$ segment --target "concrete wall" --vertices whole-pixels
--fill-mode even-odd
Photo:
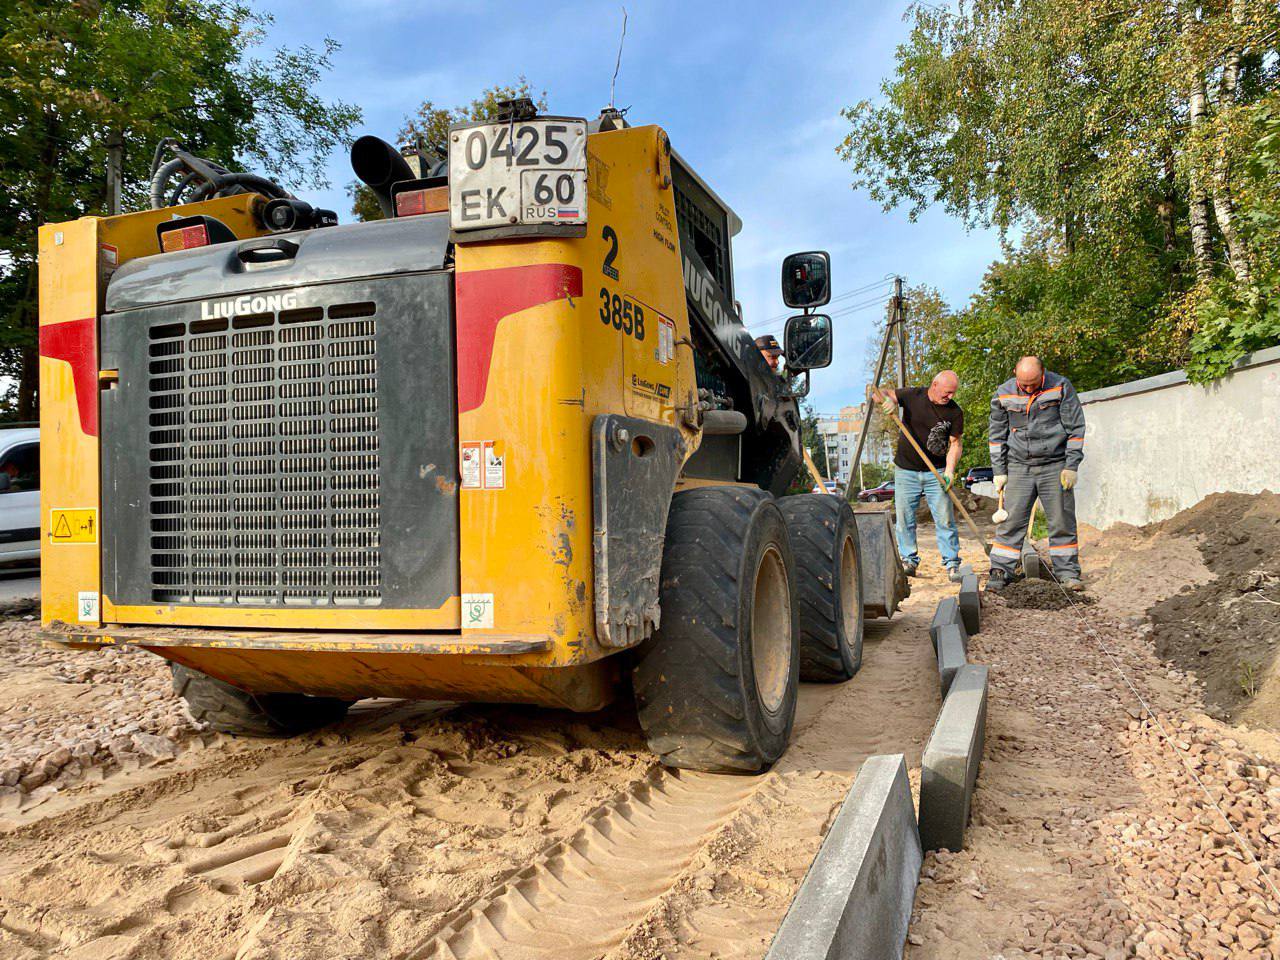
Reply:
[[[1280,491],[1280,346],[1244,357],[1229,375],[1207,386],[1189,384],[1181,371],[1081,394],[1087,423],[1085,449],[1076,496],[1078,520],[1103,529],[1119,521],[1139,525],[1165,519],[1216,492]]]

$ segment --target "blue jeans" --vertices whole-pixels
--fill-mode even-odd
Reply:
[[[900,556],[904,563],[916,565],[920,562],[917,545],[917,508],[922,497],[926,498],[935,523],[937,544],[945,567],[949,568],[960,565],[958,530],[949,496],[931,472],[908,470],[895,466],[894,472],[896,532]]]

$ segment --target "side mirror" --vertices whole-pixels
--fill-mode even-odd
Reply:
[[[782,267],[782,297],[785,305],[791,308],[808,308],[824,306],[831,300],[830,275],[830,258],[826,252],[817,251],[791,254],[784,259]]]
[[[792,317],[787,321],[784,335],[786,364],[787,370],[797,372],[824,368],[831,364],[833,339],[831,318],[823,314],[806,314]]]

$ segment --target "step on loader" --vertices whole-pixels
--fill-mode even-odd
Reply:
[[[859,668],[863,624],[858,531],[850,505],[834,495],[782,496],[803,469],[799,404],[811,370],[831,363],[830,280],[826,253],[793,254],[784,263],[786,377],[769,370],[735,305],[730,242],[741,222],[654,126],[630,127],[613,111],[594,119],[537,115],[528,101],[509,102],[501,119],[453,127],[446,161],[365,136],[351,149],[354,171],[375,193],[385,218],[344,225],[264,179],[226,171],[168,144],[174,159],[156,165],[151,209],[40,228],[40,378],[45,489],[43,615],[46,637],[69,646],[138,645],[171,661],[175,685],[196,718],[230,734],[289,735],[335,720],[356,700],[373,696],[526,703],[593,712],[632,688],[647,741],[666,764],[701,770],[761,771],[786,750],[800,680],[845,681]]]

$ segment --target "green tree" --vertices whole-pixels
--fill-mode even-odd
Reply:
[[[1256,107],[1276,89],[1280,8],[1263,0],[1218,0],[1206,4],[1105,0],[976,0],[955,10],[922,4],[911,7],[912,28],[878,102],[863,101],[844,111],[852,127],[838,151],[853,167],[854,181],[887,207],[906,205],[913,217],[934,203],[971,225],[994,225],[1014,240],[966,314],[986,336],[999,333],[988,322],[1002,315],[1022,343],[1045,342],[1076,382],[1089,382],[1100,368],[1110,380],[1176,367],[1188,358],[1191,337],[1202,328],[1197,350],[1220,329],[1205,321],[1210,286],[1241,301],[1266,297],[1257,267],[1267,256],[1265,235],[1258,233],[1250,187],[1255,166]]]
[[[530,82],[522,75],[512,83],[488,88],[478,97],[468,103],[451,108],[438,107],[432,100],[425,101],[407,117],[397,134],[396,145],[413,145],[428,157],[447,158],[449,128],[456,123],[492,119],[497,116],[499,102],[524,97],[532,98],[540,112],[547,109],[546,91],[534,95]],[[352,213],[358,220],[367,221],[382,219],[382,213],[374,193],[366,186],[358,182],[348,184],[348,194],[352,200]]]
[[[322,163],[332,148],[344,140],[361,114],[352,105],[325,102],[312,91],[338,46],[327,40],[322,50],[281,48],[263,60],[251,54],[263,41],[272,20],[240,4],[206,0],[9,0],[0,7],[0,254],[0,372],[18,377],[17,397],[8,397],[9,414],[31,420],[37,409],[36,227],[106,211],[106,144],[113,135],[124,139],[123,196],[126,207],[144,205],[153,146],[166,136],[233,170],[242,165],[281,179],[288,187],[323,185]]]
[[[1187,325],[1196,327],[1190,345],[1189,377],[1202,382],[1223,375],[1243,354],[1280,342],[1280,95],[1272,95],[1244,117],[1252,147],[1237,176],[1240,233],[1253,255],[1251,262],[1252,282],[1241,288],[1224,278],[1215,278],[1199,298],[1183,305],[1182,316],[1191,315]]]

